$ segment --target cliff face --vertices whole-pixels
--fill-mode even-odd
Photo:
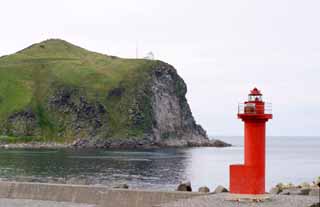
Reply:
[[[168,145],[177,145],[200,144],[208,140],[206,133],[201,126],[196,124],[185,96],[187,91],[187,87],[183,80],[172,66],[161,62],[160,64],[156,65],[152,71],[151,89],[152,93],[151,98],[152,102],[153,124],[152,128],[155,139]]]
[[[209,141],[205,131],[195,122],[185,96],[187,91],[186,85],[174,68],[170,65],[160,61],[123,59],[91,52],[61,40],[48,40],[31,46],[13,55],[0,57],[0,132],[2,142],[53,141],[71,143],[76,146],[117,147],[135,147],[159,145],[164,146],[184,146],[217,145]]]

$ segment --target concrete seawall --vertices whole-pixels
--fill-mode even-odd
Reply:
[[[204,195],[203,193],[179,192],[153,191],[118,189],[112,189],[105,187],[96,186],[76,185],[55,184],[12,182],[0,182],[0,198],[19,199],[45,200],[49,201],[68,202],[90,204],[96,205],[100,207],[147,207],[156,206],[165,203],[194,197]]]

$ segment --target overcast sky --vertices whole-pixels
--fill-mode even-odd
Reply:
[[[237,104],[245,100],[250,89],[255,86],[262,90],[265,99],[273,104],[274,119],[268,123],[268,135],[320,135],[320,29],[319,25],[320,15],[320,0],[314,0],[189,0],[92,0],[88,1],[74,0],[57,0],[53,1],[39,0],[20,1],[16,0],[2,0],[0,7],[0,56],[13,53],[31,44],[50,38],[60,38],[93,51],[124,57],[135,57],[136,43],[138,44],[140,58],[150,51],[155,54],[155,58],[173,64],[188,85],[187,97],[196,120],[212,135],[241,135],[243,131],[241,121],[236,118]]]

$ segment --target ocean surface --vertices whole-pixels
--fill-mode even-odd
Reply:
[[[42,182],[67,182],[72,183],[76,182],[89,184],[113,186],[122,183],[128,184],[131,188],[142,189],[151,189],[174,190],[179,182],[189,180],[195,190],[199,187],[205,185],[211,188],[221,185],[228,187],[229,173],[229,164],[243,163],[243,137],[220,137],[221,139],[234,145],[233,147],[221,148],[208,148],[164,149],[142,150],[28,150],[0,150],[0,179],[5,180],[12,180]],[[298,184],[304,182],[310,182],[320,175],[320,137],[267,137],[267,190],[279,182]]]

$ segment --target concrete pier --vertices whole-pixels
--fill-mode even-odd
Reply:
[[[121,189],[111,189],[107,187],[80,185],[52,184],[16,182],[0,182],[0,199],[4,199],[21,200],[48,201],[73,203],[76,204],[92,204],[93,206],[106,207],[148,207],[158,205],[169,202],[177,201],[182,199],[186,199],[206,194],[201,193],[181,192],[152,191]],[[8,202],[10,201],[6,200],[4,201]],[[10,205],[5,207],[11,207]]]
[[[88,204],[79,204],[67,202],[46,201],[37,200],[19,199],[10,199],[0,198],[0,207],[96,207],[96,205]]]
[[[85,207],[228,207],[232,206],[243,207],[251,206],[268,207],[310,207],[314,204],[320,202],[319,196],[272,195],[263,202],[238,202],[230,199],[230,194],[226,193],[216,194],[212,194],[185,192],[177,192],[133,190],[125,189],[111,189],[107,187],[79,185],[52,184],[36,183],[2,182],[0,182],[0,207]]]

